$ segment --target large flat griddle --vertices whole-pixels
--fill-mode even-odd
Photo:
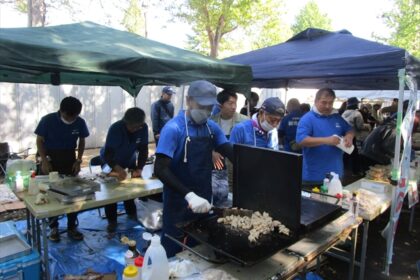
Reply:
[[[250,242],[248,239],[249,232],[238,230],[228,226],[218,223],[217,219],[223,215],[220,209],[209,216],[205,218],[177,225],[182,230],[188,235],[200,243],[205,244],[213,250],[219,258],[228,260],[244,266],[250,266],[266,259],[280,250],[293,244],[298,239],[298,235],[294,232],[287,236],[276,231],[263,235],[255,242]]]
[[[303,158],[301,154],[292,153],[242,145],[234,145],[235,160],[233,184],[233,206],[258,211],[267,211],[273,218],[278,220],[296,232],[310,230],[329,222],[342,212],[340,206],[320,201],[301,197],[301,190],[302,162]]]

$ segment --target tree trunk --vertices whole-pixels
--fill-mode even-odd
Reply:
[[[45,0],[28,0],[28,26],[30,27],[34,27],[45,26],[46,12],[46,7]]]
[[[210,53],[210,57],[217,58],[218,54],[218,41],[214,40],[216,39],[214,37],[210,42],[210,46],[211,50]]]

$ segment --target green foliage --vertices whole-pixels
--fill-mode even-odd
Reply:
[[[390,36],[386,38],[373,34],[371,35],[376,39],[385,43],[406,49],[411,54],[419,58],[420,56],[420,0],[395,0],[395,5],[393,10],[383,14],[382,18],[387,26],[392,30]]]
[[[144,18],[142,14],[141,4],[139,0],[130,0],[128,8],[124,10],[124,16],[122,22],[122,23],[126,28],[129,32],[135,33],[141,35],[145,36],[144,26],[145,28],[145,23]]]
[[[294,35],[310,27],[314,28],[318,28],[326,30],[331,30],[331,20],[326,13],[321,13],[317,4],[313,1],[309,1],[301,10],[296,17],[295,24],[293,24],[291,28]]]
[[[290,28],[281,18],[287,13],[284,8],[284,4],[282,0],[267,0],[259,2],[263,2],[255,8],[253,17],[254,23],[246,28],[248,36],[251,42],[251,50],[262,48],[283,42],[293,35]]]
[[[188,48],[214,57],[218,57],[220,52],[229,52],[241,50],[244,48],[251,49],[269,45],[280,42],[287,33],[288,28],[281,22],[281,14],[282,0],[210,0],[206,1],[198,0],[185,0],[180,6],[179,3],[170,5],[167,8],[172,14],[174,18],[186,22],[191,26],[193,33],[188,36]],[[243,37],[237,38],[239,33]]]
[[[22,13],[28,13],[28,1],[26,0],[16,0],[15,5],[15,9]]]

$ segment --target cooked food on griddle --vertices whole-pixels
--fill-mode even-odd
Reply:
[[[284,225],[280,221],[274,220],[268,213],[264,212],[262,214],[258,211],[252,213],[251,217],[247,216],[235,215],[230,215],[220,218],[216,222],[231,226],[232,228],[240,230],[249,231],[248,240],[251,242],[256,242],[259,237],[265,234],[272,232],[277,228],[279,233],[289,236],[290,230]]]

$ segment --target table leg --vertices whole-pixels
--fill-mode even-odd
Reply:
[[[414,222],[415,210],[416,205],[413,205],[411,208],[410,214],[409,225],[409,232],[412,232],[413,222]]]
[[[40,223],[38,219],[36,219],[36,236],[35,235],[34,239],[36,238],[36,243],[38,248],[38,252],[41,252],[41,240],[40,236],[41,234]]]
[[[36,246],[36,233],[37,235],[36,231],[35,222],[35,218],[31,213],[30,217],[31,223],[30,221],[31,227],[32,243],[35,248]]]
[[[49,280],[50,279],[49,266],[49,261],[48,248],[48,244],[47,231],[46,233],[47,227],[47,219],[45,218],[43,219],[42,220],[42,227],[43,255],[44,269],[45,279]]]
[[[351,280],[353,279],[354,270],[355,262],[355,257],[357,241],[358,231],[358,227],[357,227],[355,228],[354,228],[351,234],[352,243],[351,248],[350,257],[349,270],[349,274],[348,279]]]
[[[365,267],[366,260],[367,246],[368,234],[369,226],[369,222],[368,220],[364,220],[363,223],[363,229],[362,248],[360,262],[359,276],[359,280],[363,280],[364,279]]]
[[[33,248],[32,236],[31,235],[30,229],[31,231],[30,219],[30,215],[31,215],[29,210],[26,207],[26,217],[27,227],[26,236],[28,241]]]
[[[317,256],[316,261],[316,273],[319,274],[320,272],[321,260],[320,262],[321,255],[319,256]]]

